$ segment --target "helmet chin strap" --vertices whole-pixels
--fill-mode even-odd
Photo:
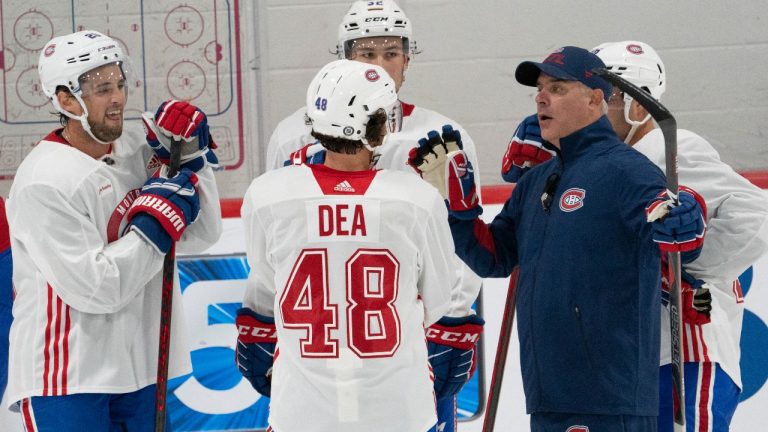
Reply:
[[[94,135],[91,130],[91,127],[88,121],[88,111],[86,106],[79,94],[73,94],[76,99],[82,108],[83,112],[79,117],[66,110],[62,108],[58,102],[57,98],[52,98],[52,102],[57,111],[71,119],[76,120],[80,122],[83,128],[92,139],[101,144],[105,145],[109,145],[110,143],[101,140]]]
[[[638,128],[645,123],[652,117],[648,113],[642,121],[631,120],[630,116],[630,112],[631,104],[634,99],[627,97],[624,102],[624,117],[626,122],[631,125],[631,127],[627,135],[623,141],[628,145],[635,134]]]

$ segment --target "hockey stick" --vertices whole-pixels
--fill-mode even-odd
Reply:
[[[164,259],[162,274],[162,285],[159,340],[157,369],[156,394],[155,432],[164,432],[166,420],[167,387],[170,345],[173,289],[174,285],[175,261],[175,244],[173,244]],[[181,142],[175,138],[171,139],[169,168],[167,174],[168,178],[175,176],[179,170],[181,154]]]
[[[519,267],[515,267],[510,277],[509,286],[504,309],[493,370],[489,392],[487,409],[483,423],[482,432],[492,432],[494,428],[499,399],[504,372],[515,314],[516,293],[516,289]]]
[[[629,95],[648,111],[661,130],[665,140],[665,157],[667,188],[668,195],[677,202],[678,198],[677,141],[677,131],[676,120],[669,110],[647,92],[619,76],[603,68],[592,70],[610,82]],[[682,358],[682,345],[681,286],[681,261],[679,252],[668,253],[671,274],[670,281],[670,300],[669,304],[670,318],[673,395],[674,427],[675,431],[685,431],[685,405],[684,382]]]

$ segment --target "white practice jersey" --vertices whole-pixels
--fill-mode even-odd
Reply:
[[[126,212],[146,181],[159,165],[146,144],[140,126],[127,124],[123,136],[115,142],[109,161],[97,160],[70,146],[55,131],[39,142],[19,166],[7,204],[14,264],[13,278],[16,295],[13,306],[14,318],[10,334],[9,380],[6,400],[11,404],[30,396],[56,396],[80,393],[124,393],[134,391],[156,382],[163,257],[149,243],[133,232],[124,233],[127,223]],[[207,168],[198,173],[201,208],[199,219],[185,231],[176,249],[181,252],[199,252],[217,240],[221,230],[219,199],[212,170]],[[190,361],[177,277],[173,301],[170,377],[190,372]]]
[[[446,313],[457,274],[452,261],[453,245],[443,199],[434,188],[413,175],[389,170],[352,172],[335,171],[322,165],[298,165],[268,172],[254,180],[245,195],[241,213],[245,225],[247,259],[251,268],[243,306],[275,318],[278,342],[273,371],[269,422],[275,431],[425,431],[436,423],[435,404],[424,329]]]
[[[397,170],[415,174],[414,170],[407,163],[410,150],[418,145],[418,140],[425,137],[430,130],[441,132],[443,125],[450,124],[461,133],[463,147],[475,170],[475,178],[478,194],[480,194],[479,167],[475,146],[469,134],[456,122],[436,112],[409,104],[400,101],[396,107],[397,119],[390,123],[390,131],[383,144],[378,150],[380,156],[376,165],[380,169]],[[301,108],[280,122],[270,138],[267,153],[267,170],[282,167],[289,158],[291,153],[308,144],[318,142],[311,135],[311,126],[306,123],[306,108]],[[471,307],[479,293],[482,281],[459,257],[455,255],[454,260],[456,267],[461,269],[461,279],[458,286],[453,289],[451,307],[447,315],[461,317],[473,313]]]
[[[739,367],[740,355],[739,345],[745,301],[736,278],[768,250],[768,193],[755,186],[720,160],[719,154],[703,137],[683,129],[677,131],[679,184],[695,189],[705,200],[707,205],[707,231],[701,255],[693,262],[685,265],[686,272],[709,285],[712,297],[711,322],[702,326],[684,325],[684,361],[689,362],[709,361],[718,363],[737,385],[741,387]],[[664,139],[660,129],[654,129],[633,146],[664,170],[665,166]],[[664,306],[662,312],[661,365],[671,363],[669,312]]]

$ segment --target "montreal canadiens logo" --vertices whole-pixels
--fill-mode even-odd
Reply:
[[[644,53],[643,49],[640,45],[634,44],[628,44],[626,48],[630,53],[634,54],[639,55]]]
[[[365,76],[367,80],[373,82],[377,81],[380,77],[380,76],[377,71],[373,69],[370,69],[365,72]]]
[[[47,46],[44,51],[44,55],[45,57],[49,57],[54,54],[55,50],[55,44],[51,44]]]
[[[576,210],[582,207],[585,195],[585,190],[577,188],[572,188],[565,191],[562,195],[559,202],[559,207],[561,211],[566,212],[571,212]]]

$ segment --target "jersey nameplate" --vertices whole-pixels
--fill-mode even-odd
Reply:
[[[349,198],[332,200],[326,199],[307,202],[305,206],[307,219],[307,237],[310,242],[327,242],[351,240],[378,242],[379,238],[380,224],[379,201]]]

